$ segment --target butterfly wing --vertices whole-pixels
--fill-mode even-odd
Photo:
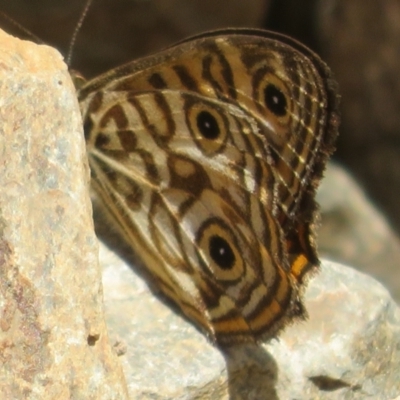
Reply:
[[[96,113],[86,114],[87,144],[94,187],[135,252],[142,258],[164,293],[177,303],[185,314],[207,332],[215,342],[226,344],[272,336],[294,315],[302,315],[297,284],[291,273],[282,230],[273,214],[275,183],[267,147],[258,123],[242,109],[192,93],[169,90],[136,93],[102,93],[101,106]]]
[[[80,91],[81,101],[86,102],[99,90],[116,92],[171,89],[191,92],[232,104],[245,111],[260,124],[260,129],[266,140],[276,182],[276,210],[271,210],[283,229],[293,273],[300,282],[308,271],[319,263],[314,240],[314,223],[316,212],[315,191],[323,172],[328,156],[332,153],[337,134],[338,118],[338,97],[328,68],[315,54],[294,40],[272,32],[239,29],[211,32],[187,40],[159,54],[120,67],[92,81]]]
[[[122,66],[90,82],[78,92],[84,120],[94,185],[136,252],[140,254],[166,294],[178,303],[186,315],[208,331],[212,338],[221,344],[272,336],[291,316],[303,314],[299,294],[304,275],[318,264],[313,231],[316,205],[314,195],[328,156],[332,151],[337,129],[337,98],[326,66],[312,53],[289,39],[269,33],[241,30],[233,32],[216,32],[194,38],[151,57]],[[217,263],[225,258],[232,261],[225,268]]]

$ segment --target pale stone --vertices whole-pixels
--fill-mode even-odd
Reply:
[[[322,255],[338,262],[356,267],[362,271],[374,276],[388,288],[395,300],[400,301],[400,280],[399,276],[400,258],[400,240],[383,215],[374,206],[361,188],[341,166],[330,162],[326,171],[317,195],[317,199],[321,206],[321,225],[318,230],[318,238],[319,250]]]
[[[137,275],[138,267],[132,268],[133,258],[127,255],[126,249],[121,249],[127,262],[101,244],[100,257],[104,269],[103,276],[107,321],[113,336],[125,342],[126,353],[121,357],[131,399],[230,399],[257,400],[292,399],[302,400],[317,399],[392,399],[400,394],[399,368],[400,364],[400,310],[390,296],[386,289],[372,278],[345,266],[324,261],[320,273],[311,279],[305,294],[305,304],[309,314],[308,321],[295,323],[287,327],[277,340],[258,346],[240,346],[222,351],[210,344],[202,334],[149,290],[142,278]],[[110,233],[110,225],[105,228]]]
[[[126,399],[126,386],[119,361],[109,343],[103,312],[101,276],[98,264],[98,244],[94,234],[88,190],[89,177],[82,130],[82,124],[77,101],[67,68],[58,53],[49,47],[39,46],[13,38],[0,31],[0,188],[0,399],[26,400],[83,399]]]

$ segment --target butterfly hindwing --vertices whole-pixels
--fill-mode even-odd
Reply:
[[[292,40],[272,34],[239,30],[234,33],[225,31],[208,34],[186,41],[157,55],[125,65],[87,83],[78,93],[84,121],[93,185],[134,250],[141,257],[165,293],[179,305],[185,314],[203,328],[218,343],[225,344],[270,337],[295,315],[304,315],[299,299],[304,276],[318,264],[313,232],[316,206],[314,193],[327,158],[333,148],[337,124],[336,97],[327,68],[316,56]]]

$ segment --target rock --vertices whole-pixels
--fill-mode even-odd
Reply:
[[[0,391],[2,399],[76,399],[126,399],[126,387],[119,360],[109,344],[103,313],[101,278],[98,262],[98,246],[91,217],[91,205],[88,193],[88,171],[79,109],[68,71],[59,54],[51,48],[36,45],[13,38],[0,31],[0,113],[1,117],[0,142],[0,346]]]
[[[324,261],[320,273],[311,279],[306,292],[306,305],[309,315],[308,321],[297,323],[287,327],[277,340],[258,346],[240,346],[224,351],[214,348],[201,333],[172,309],[162,302],[162,297],[149,290],[140,275],[141,268],[132,270],[132,258],[122,248],[126,262],[101,244],[100,259],[103,266],[103,279],[107,320],[112,336],[125,343],[126,353],[121,357],[130,395],[134,399],[244,399],[248,400],[299,399],[392,399],[400,394],[400,381],[397,376],[400,363],[400,310],[383,287],[371,278],[348,267]],[[110,233],[110,226],[102,228]],[[114,233],[113,239],[118,242]]]
[[[317,199],[321,206],[322,220],[318,232],[318,240],[320,253],[324,256],[339,262],[356,267],[362,271],[372,275],[379,280],[388,288],[395,299],[400,303],[400,240],[385,218],[373,205],[370,200],[359,186],[343,168],[336,164],[330,162],[318,192]]]

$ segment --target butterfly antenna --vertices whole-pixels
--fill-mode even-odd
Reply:
[[[32,39],[33,40],[38,44],[44,44],[43,40],[42,40],[22,25],[8,15],[4,12],[0,10],[0,15],[3,19],[7,21],[12,25],[17,28],[22,32],[26,34],[28,38]]]
[[[74,30],[69,46],[66,61],[67,65],[70,66],[71,64],[72,55],[76,41],[79,32],[85,19],[90,7],[93,0],[87,0],[87,1],[82,11],[79,19]]]

